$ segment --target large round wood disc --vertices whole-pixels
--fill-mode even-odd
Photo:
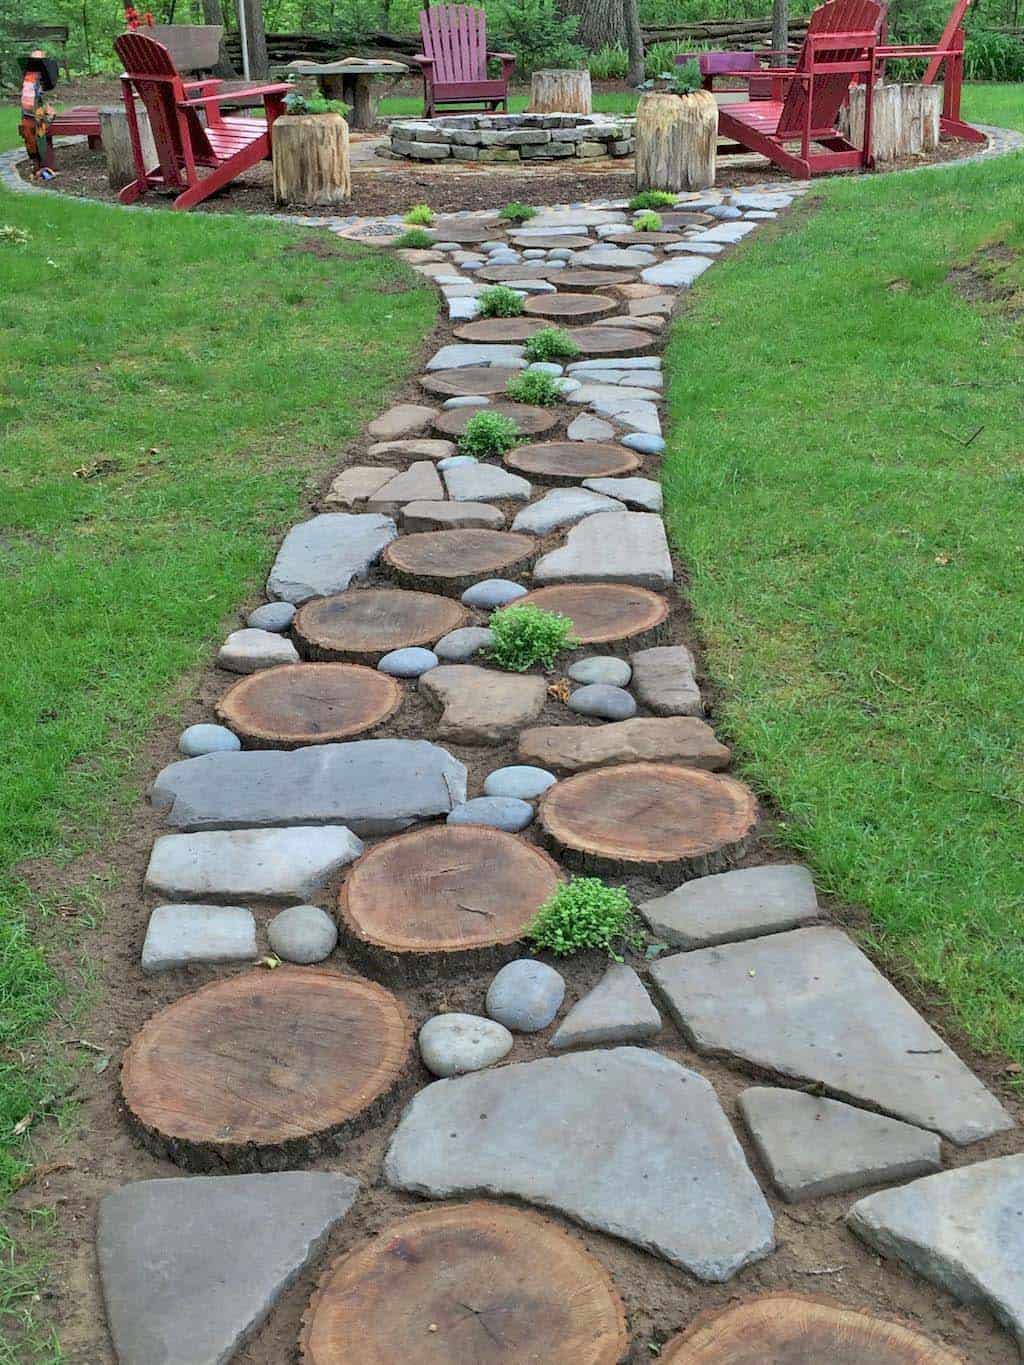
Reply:
[[[454,328],[454,336],[460,340],[476,343],[520,344],[542,328],[552,325],[542,320],[521,316],[507,318],[493,317],[477,319],[460,325]]]
[[[399,648],[431,645],[447,633],[468,623],[470,613],[449,598],[426,593],[389,588],[352,589],[329,597],[313,599],[300,608],[293,622],[292,630],[303,653],[314,659],[342,660],[348,659],[375,664],[386,653]]]
[[[529,315],[561,320],[586,321],[608,316],[622,307],[620,301],[597,294],[565,292],[556,293],[531,296],[524,301],[524,311]]]
[[[385,548],[382,557],[382,565],[402,583],[449,593],[460,592],[479,580],[496,576],[510,576],[527,567],[536,551],[536,538],[518,533],[480,529],[454,529],[445,531],[423,532],[399,537]]]
[[[456,242],[460,244],[473,244],[502,239],[504,232],[502,225],[497,223],[479,224],[441,221],[436,223],[433,229],[435,240],[441,242]]]
[[[333,1262],[324,1275],[305,1315],[301,1350],[304,1365],[513,1365],[614,1365],[626,1355],[628,1338],[622,1305],[608,1272],[571,1235],[534,1213],[483,1201],[423,1209],[385,1227],[371,1240]]]
[[[522,435],[542,434],[556,427],[561,419],[556,409],[509,402],[496,402],[488,405],[486,409],[475,407],[460,407],[441,412],[433,423],[434,430],[446,436],[457,436],[462,434],[470,420],[481,411],[501,413],[511,418]]]
[[[340,741],[372,730],[393,716],[402,704],[404,692],[395,679],[366,667],[349,663],[321,662],[283,665],[259,671],[241,679],[216,703],[217,718],[253,748],[288,748]]]
[[[570,266],[552,276],[550,281],[568,289],[586,292],[593,290],[598,291],[611,285],[629,282],[636,279],[637,274],[635,270],[624,271],[620,269],[612,270],[597,268],[575,267]]]
[[[504,392],[509,380],[519,374],[520,370],[507,367],[491,366],[469,366],[435,372],[422,376],[419,382],[427,392],[444,396],[487,396]]]
[[[611,443],[574,441],[552,441],[515,447],[504,456],[506,466],[538,481],[555,484],[577,484],[586,478],[609,477],[631,473],[642,465],[641,456],[625,447]]]
[[[537,817],[547,840],[569,865],[579,869],[617,872],[644,869],[655,874],[702,876],[725,868],[745,851],[756,825],[757,811],[755,797],[748,787],[732,778],[669,764],[638,763],[585,771],[555,784],[542,796]]]
[[[622,327],[609,325],[569,328],[569,333],[583,354],[590,356],[607,354],[623,357],[646,353],[656,348],[658,343],[654,336],[645,330],[627,325],[629,320],[624,320]]]
[[[535,590],[518,599],[519,604],[532,604],[542,609],[567,616],[573,623],[573,633],[582,645],[606,644],[624,640],[635,642],[637,636],[657,637],[669,614],[668,601],[648,589],[619,583],[569,584],[548,586]],[[654,643],[653,639],[647,639],[644,643]]]
[[[372,847],[353,865],[339,896],[339,915],[350,958],[376,973],[405,983],[432,973],[499,965],[522,952],[517,943],[538,910],[558,886],[562,876],[556,863],[545,853],[515,835],[482,826],[435,825],[386,839]]]
[[[257,1170],[290,1167],[319,1153],[330,1140],[356,1131],[380,1117],[399,1088],[412,1056],[412,1025],[404,1006],[381,985],[317,968],[280,967],[273,971],[254,971],[213,983],[185,996],[153,1016],[136,1035],[125,1054],[120,1084],[128,1114],[147,1148],[191,1170]]]
[[[964,1365],[964,1358],[935,1344],[910,1328],[825,1301],[792,1294],[774,1294],[762,1296],[729,1308],[702,1314],[691,1326],[664,1347],[659,1358],[666,1365],[820,1365],[953,1365]]]
[[[564,248],[572,250],[595,246],[595,241],[585,234],[576,235],[526,236],[513,234],[511,240],[514,246],[525,249],[534,248],[545,250]]]
[[[554,283],[564,271],[551,262],[535,261],[524,261],[504,265],[484,266],[473,273],[473,279],[489,283],[500,283],[516,280],[550,280]]]
[[[664,230],[644,232],[627,230],[620,234],[616,233],[610,240],[617,246],[648,245],[665,245],[677,242],[681,239],[679,233],[671,230]]]

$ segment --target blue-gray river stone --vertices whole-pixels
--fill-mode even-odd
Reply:
[[[512,833],[519,832],[530,824],[534,817],[533,807],[526,801],[510,797],[487,795],[470,800],[452,810],[445,820],[447,824],[486,826]]]
[[[436,653],[423,647],[403,647],[389,652],[380,659],[377,666],[378,671],[400,678],[415,678],[438,666],[439,659]]]
[[[180,752],[188,757],[197,757],[208,753],[238,751],[241,747],[241,741],[232,731],[223,726],[207,723],[200,723],[187,727],[179,737],[178,746]]]
[[[525,802],[535,800],[545,791],[557,781],[556,776],[545,769],[529,765],[513,765],[492,771],[484,780],[484,794],[489,797],[516,798]]]
[[[583,686],[572,693],[568,702],[568,708],[578,714],[616,721],[627,720],[636,713],[637,705],[631,694],[622,688],[601,683],[596,683]]]
[[[283,632],[288,629],[296,613],[296,607],[290,602],[279,601],[266,603],[255,609],[247,618],[247,625],[252,628],[273,632]]]
[[[461,600],[464,605],[488,611],[497,609],[525,595],[528,589],[521,585],[505,579],[487,579],[474,584],[463,592]]]
[[[559,1010],[565,995],[565,980],[555,969],[536,959],[524,958],[509,963],[496,974],[487,992],[486,1009],[489,1016],[515,1032],[532,1033],[547,1028]]]

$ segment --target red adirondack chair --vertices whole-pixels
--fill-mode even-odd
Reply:
[[[424,83],[425,118],[433,118],[441,105],[472,107],[493,111],[501,107],[507,111],[508,88],[515,61],[513,54],[487,51],[486,18],[484,10],[470,5],[453,4],[432,6],[420,12],[420,28],[424,52],[412,58],[421,67]],[[491,80],[488,75],[488,59],[501,60],[501,76]]]
[[[125,68],[121,81],[137,178],[119,192],[119,200],[128,205],[152,189],[178,190],[173,209],[192,208],[259,161],[271,157],[271,127],[276,118],[284,112],[283,97],[291,87],[282,83],[231,91],[232,102],[248,96],[262,96],[266,120],[223,116],[220,106],[225,97],[215,92],[196,94],[197,89],[208,91],[220,81],[183,82],[166,47],[140,32],[124,33],[113,45]],[[152,169],[145,166],[135,106],[135,94],[142,101],[148,117],[159,164]],[[206,110],[206,126],[199,122],[199,110]],[[198,167],[210,168],[209,174],[200,179]]]
[[[875,0],[830,0],[812,12],[805,42],[794,67],[767,70],[774,83],[773,99],[722,105],[719,110],[719,132],[735,142],[719,150],[725,152],[759,152],[798,178],[870,164],[872,102],[877,66],[876,55],[886,8]],[[835,123],[856,78],[867,86],[863,147],[855,148],[839,130]],[[786,148],[799,141],[799,152]]]

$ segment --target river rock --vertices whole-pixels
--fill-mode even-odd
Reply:
[[[417,678],[426,672],[438,666],[440,661],[436,653],[431,650],[420,647],[404,647],[390,651],[381,658],[377,665],[378,670],[391,676],[402,678]]]
[[[614,656],[590,656],[579,660],[570,665],[566,675],[572,680],[586,685],[601,684],[616,688],[625,688],[630,682],[632,671],[629,664]]]
[[[636,711],[636,702],[629,692],[620,687],[599,683],[585,685],[571,693],[567,704],[569,709],[578,714],[614,721],[621,721],[632,717]]]
[[[279,633],[288,630],[296,613],[296,607],[290,603],[279,601],[265,603],[249,614],[246,623],[250,628]]]
[[[227,671],[243,674],[249,674],[265,668],[283,664],[300,662],[300,658],[292,642],[276,633],[257,629],[244,628],[230,633],[217,654],[217,666]]]
[[[525,802],[535,800],[545,791],[557,781],[555,775],[542,768],[526,765],[513,765],[492,771],[484,780],[484,792],[486,796],[516,798]]]
[[[535,808],[526,801],[516,798],[491,795],[484,795],[470,800],[452,810],[446,819],[446,824],[485,826],[513,833],[519,832],[533,822]]]
[[[285,961],[306,965],[321,962],[329,956],[336,946],[338,933],[334,920],[322,909],[313,905],[301,905],[291,907],[274,916],[267,925],[268,941],[274,952]]]
[[[555,969],[535,959],[519,959],[503,966],[493,979],[487,993],[486,1009],[489,1016],[515,1032],[530,1033],[541,1031],[550,1025],[562,1003],[565,992],[565,980]]]
[[[461,594],[461,601],[464,605],[486,611],[496,610],[525,595],[528,589],[517,583],[503,579],[487,579],[472,585]]]
[[[436,1076],[447,1077],[478,1071],[493,1065],[507,1055],[513,1046],[513,1035],[502,1025],[489,1019],[464,1013],[442,1013],[429,1018],[419,1032],[418,1041],[421,1058],[426,1068]]]
[[[197,757],[207,753],[238,751],[241,747],[241,741],[232,731],[223,726],[213,724],[199,723],[186,728],[179,737],[178,746],[180,752],[188,757]]]
[[[489,649],[493,645],[494,639],[493,633],[490,629],[482,627],[463,627],[450,632],[437,641],[434,651],[438,658],[447,662],[462,662],[469,659],[481,651]]]

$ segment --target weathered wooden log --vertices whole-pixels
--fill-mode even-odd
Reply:
[[[698,190],[714,186],[718,121],[717,105],[713,93],[698,91],[682,96],[667,92],[652,92],[643,96],[638,104],[636,130],[635,180],[637,190],[654,189],[669,191]]]
[[[592,90],[589,70],[553,69],[533,71],[531,81],[531,100],[527,111],[532,113],[567,113],[588,114],[592,113]]]
[[[274,191],[275,202],[315,206],[335,205],[351,198],[348,125],[339,114],[319,114],[315,115],[284,115],[275,121],[272,138]]]
[[[943,92],[941,85],[900,84],[892,83],[875,87],[872,111],[872,152],[877,163],[887,164],[901,157],[932,153],[938,145]],[[863,85],[851,88],[849,103],[843,112],[843,127],[850,141],[857,147],[862,146],[866,95]]]
[[[941,85],[906,84],[901,86],[902,98],[902,118],[908,150],[911,154],[918,152],[929,154],[935,151],[939,143],[943,91]]]
[[[119,190],[137,178],[126,112],[123,105],[100,107],[99,118],[103,151],[106,159],[109,186],[113,190]],[[158,160],[147,114],[141,106],[137,104],[136,109],[143,155],[147,170],[157,166]]]

